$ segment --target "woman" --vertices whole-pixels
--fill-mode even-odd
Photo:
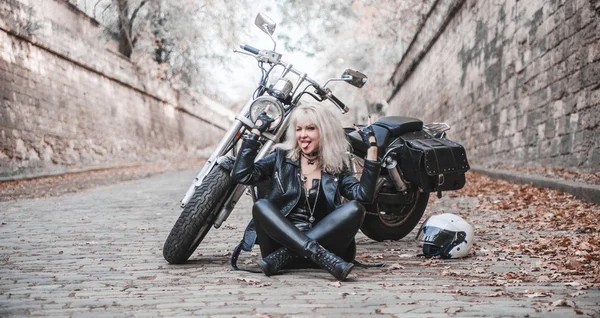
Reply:
[[[245,138],[232,172],[234,182],[252,185],[271,178],[272,191],[263,199],[257,201],[253,208],[253,219],[263,259],[256,261],[266,276],[274,275],[281,269],[290,265],[297,267],[309,267],[316,264],[328,271],[339,280],[344,281],[352,269],[355,252],[354,238],[364,218],[365,210],[357,201],[369,203],[373,201],[380,167],[377,161],[377,147],[372,128],[368,126],[359,131],[364,141],[370,145],[360,182],[349,172],[348,159],[349,144],[339,120],[323,106],[313,105],[303,105],[295,109],[286,132],[286,141],[276,147],[275,151],[261,160],[254,162],[259,146],[258,138],[268,127],[273,120],[263,112],[258,118],[250,136]],[[342,205],[340,195],[352,201]]]

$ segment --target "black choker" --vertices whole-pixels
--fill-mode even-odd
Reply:
[[[318,153],[317,151],[313,152],[310,154],[306,154],[302,151],[300,151],[300,152],[303,157],[307,159],[307,163],[310,165],[314,165],[315,163],[318,159]],[[309,158],[309,156],[314,156],[314,158]]]

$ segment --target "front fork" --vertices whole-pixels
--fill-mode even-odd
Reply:
[[[214,228],[219,228],[222,224],[229,216],[233,210],[239,199],[243,193],[246,187],[241,184],[237,184],[231,194],[227,197],[225,202],[214,223]],[[270,150],[274,143],[272,140],[268,140],[263,146],[259,152],[257,156],[255,161],[259,160],[265,157]]]
[[[185,195],[181,201],[181,207],[184,207],[189,201],[193,195],[196,187],[198,187],[206,176],[215,166],[218,162],[218,159],[224,155],[226,149],[234,139],[239,132],[243,125],[240,120],[235,120],[234,122],[228,131],[218,144],[215,150],[211,155],[188,189]]]
[[[226,199],[225,203],[221,211],[217,217],[214,224],[215,228],[219,228],[222,224],[229,216],[243,193],[245,189],[245,185],[238,184],[232,192]],[[286,116],[281,124],[280,128],[273,134],[266,132],[262,134],[267,140],[260,150],[255,159],[255,162],[263,158],[270,153],[272,148],[281,138],[284,133],[289,121],[291,117],[290,116]]]
[[[241,129],[244,125],[248,126],[247,119],[247,115],[253,100],[251,97],[239,113],[232,125],[220,141],[215,150],[211,155],[186,192],[185,196],[181,199],[181,207],[183,208],[189,201],[193,195],[196,187],[198,187],[206,176],[218,163],[219,158],[225,155],[225,152],[229,146],[241,131]]]
[[[241,131],[242,127],[252,127],[253,124],[247,117],[253,99],[250,99],[239,114],[230,128],[221,140],[214,151],[211,155],[186,192],[185,196],[181,201],[181,207],[184,207],[189,201],[193,195],[196,187],[200,186],[203,180],[214,167],[219,163],[219,159],[225,155],[227,149]],[[225,199],[223,206],[216,219],[214,224],[215,228],[219,228],[228,217],[237,203],[244,191],[245,186],[238,184]],[[279,129],[274,135],[266,132],[262,135],[267,138],[267,140],[257,155],[255,161],[262,159],[269,153],[275,142],[279,140],[284,132],[290,117],[286,116]]]

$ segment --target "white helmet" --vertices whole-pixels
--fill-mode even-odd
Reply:
[[[430,216],[422,225],[417,235],[416,240],[423,244],[423,256],[430,257],[440,257],[444,259],[453,258],[460,258],[468,255],[473,244],[474,234],[472,226],[458,215],[447,213]]]

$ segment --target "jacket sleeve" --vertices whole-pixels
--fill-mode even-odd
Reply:
[[[341,182],[340,194],[346,198],[352,200],[356,200],[368,204],[373,202],[375,198],[376,185],[378,180],[381,164],[377,161],[365,160],[363,170],[360,181],[358,181],[355,177],[348,173],[344,174],[343,175]]]
[[[261,144],[257,141],[249,139],[244,139],[240,150],[231,173],[231,176],[234,182],[247,185],[252,185],[270,178],[273,171],[276,159],[276,152],[271,153],[264,158],[254,163],[259,148]]]

